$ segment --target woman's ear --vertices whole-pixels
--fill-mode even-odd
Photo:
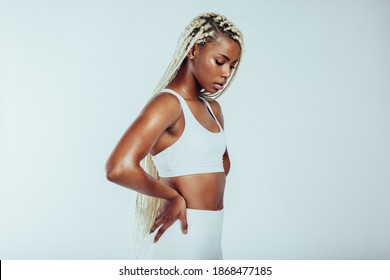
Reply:
[[[199,44],[198,46],[197,44],[193,46],[189,52],[188,51],[187,57],[192,60],[196,58],[199,54],[200,50],[199,49]]]

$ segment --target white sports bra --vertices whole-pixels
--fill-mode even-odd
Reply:
[[[223,161],[223,155],[226,149],[226,141],[225,134],[222,128],[214,114],[207,100],[201,98],[207,106],[210,112],[216,121],[220,129],[218,133],[211,132],[201,125],[196,119],[189,108],[183,97],[176,92],[170,89],[165,89],[161,92],[167,92],[176,96],[180,102],[184,116],[185,122],[184,131],[178,140],[170,146],[154,156],[153,160],[159,173],[159,177],[172,177],[196,174],[220,172],[224,172]]]

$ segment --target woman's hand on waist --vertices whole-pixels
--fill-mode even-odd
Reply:
[[[178,219],[180,220],[183,234],[187,234],[188,230],[188,227],[186,215],[186,201],[180,194],[175,197],[171,199],[167,199],[161,209],[160,213],[157,217],[153,225],[150,230],[150,233],[153,233],[158,227],[159,229],[157,233],[154,238],[154,242],[157,242],[164,232]]]

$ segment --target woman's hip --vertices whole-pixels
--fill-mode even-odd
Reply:
[[[173,225],[167,229],[156,243],[153,242],[154,237],[158,230],[148,236],[146,251],[146,259],[222,259],[222,254],[221,243],[223,223],[223,209],[215,211],[209,210],[187,209],[188,234],[184,234],[182,233],[180,220],[175,221]]]

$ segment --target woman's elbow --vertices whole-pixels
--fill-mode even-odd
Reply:
[[[112,182],[118,181],[116,180],[120,177],[120,173],[122,173],[116,169],[111,168],[107,168],[107,165],[106,168],[106,179]]]
[[[131,174],[135,168],[133,165],[118,164],[114,164],[109,161],[105,164],[106,179],[112,182],[117,182],[122,181],[124,177],[131,175]]]

